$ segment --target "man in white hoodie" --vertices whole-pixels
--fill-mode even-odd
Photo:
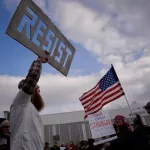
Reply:
[[[19,90],[19,91],[14,100],[11,106],[10,113],[10,132],[11,130],[10,144],[11,150],[43,150],[44,148],[44,130],[40,115],[39,116],[39,111],[41,111],[44,106],[44,103],[40,94],[40,90],[38,85],[36,84],[39,80],[42,68],[42,63],[43,63],[47,62],[43,59],[39,58],[33,62],[30,69],[29,70],[28,74],[25,79],[20,82],[18,86]]]

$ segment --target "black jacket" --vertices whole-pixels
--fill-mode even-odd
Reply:
[[[123,125],[125,126],[122,126],[117,134],[118,138],[118,139],[115,140],[110,142],[110,147],[107,149],[112,150],[133,150],[133,133],[129,130],[127,126]]]
[[[10,149],[9,145],[5,144],[6,145],[0,145],[0,150],[10,150]]]
[[[133,135],[134,135],[133,138],[134,148],[137,150],[150,150],[149,139],[148,135],[147,134],[143,129],[143,128],[138,127],[138,128],[134,130]]]
[[[7,140],[7,144],[0,145],[0,150],[10,150],[10,137],[6,136],[7,137],[3,138]]]

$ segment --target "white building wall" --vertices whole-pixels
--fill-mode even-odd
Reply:
[[[90,138],[92,138],[91,132],[88,121],[84,120],[84,111],[77,111],[75,112],[62,113],[56,114],[42,115],[42,117],[41,117],[44,124],[45,141],[50,143],[51,147],[52,146],[54,141],[56,141],[55,136],[56,135],[60,137],[59,141],[58,139],[57,141],[59,145],[62,141],[63,142],[67,143],[68,141],[72,141],[75,143],[76,143],[82,140],[86,140]],[[113,118],[117,115],[122,115],[129,119],[128,120],[132,122],[133,120],[129,114],[130,114],[130,112],[128,108],[121,108],[121,109],[105,111],[106,112],[110,115],[111,119],[115,119]],[[140,114],[142,118],[143,122],[150,125],[150,115],[143,113],[144,114]]]
[[[75,111],[77,112],[72,112],[62,113],[54,114],[42,115],[42,120],[44,124],[44,125],[63,124],[76,122],[80,122],[85,121],[84,118],[84,111]],[[131,118],[131,116],[129,116],[130,112],[128,108],[119,108],[121,109],[111,110],[104,110],[110,115],[111,119],[115,119],[113,118],[117,115],[122,115],[126,117],[127,118]],[[148,114],[144,113],[146,114],[142,114],[142,116],[146,116]]]
[[[60,124],[70,123],[75,122],[84,121],[84,113],[83,111],[80,111],[76,112],[72,112],[66,113],[54,114],[42,115],[42,120],[44,124],[45,125]]]

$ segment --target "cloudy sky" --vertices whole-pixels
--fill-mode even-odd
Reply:
[[[48,64],[43,64],[43,71],[39,83],[46,107],[41,114],[74,111],[83,109],[78,99],[86,91],[93,87],[106,72],[110,68],[110,64],[113,64],[121,82],[129,102],[136,101],[140,102],[143,105],[150,100],[150,82],[149,78],[150,72],[150,32],[149,28],[150,22],[149,15],[150,17],[150,0],[144,0],[81,0],[34,0],[35,2],[52,20],[68,39],[69,39],[76,49],[76,53],[67,78],[62,75]],[[0,26],[0,42],[1,46],[0,53],[0,109],[4,110],[9,108],[17,92],[17,85],[20,80],[25,77],[32,62],[37,57],[33,53],[5,34],[5,32],[13,14],[19,3],[19,0],[0,0],[0,17],[1,21]],[[123,97],[109,104],[104,108],[108,109],[113,109],[126,106],[125,100]]]

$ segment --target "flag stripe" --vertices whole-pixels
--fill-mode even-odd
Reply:
[[[83,98],[90,93],[92,93],[96,87],[100,84],[100,80],[95,87],[88,91],[83,94],[79,99]]]
[[[96,113],[105,105],[119,98],[125,94],[123,93],[119,95],[108,101],[104,101],[104,103],[102,103],[101,107],[98,108],[100,109],[95,110],[91,113],[85,114],[85,118],[84,116],[85,120],[88,116],[89,115]]]
[[[112,97],[111,97],[108,99],[104,101],[102,101],[100,105],[98,106],[100,107],[96,107],[94,108],[90,111],[86,111],[86,115],[89,115],[95,113],[101,109],[105,104],[115,100],[122,96],[123,95],[124,95],[122,91],[121,90],[118,94],[117,92],[117,95],[115,95]]]
[[[94,95],[95,91],[99,89],[99,84],[97,84],[93,89],[88,92],[87,91],[85,95],[83,94],[84,95],[79,98],[81,102],[82,101],[83,101],[87,98]]]
[[[110,92],[115,88],[117,88],[115,87],[121,84],[118,82],[117,83],[112,86],[112,87],[107,89],[107,90],[103,92],[105,94],[106,93]],[[91,96],[80,103],[82,103],[82,105],[84,105],[89,102],[94,98],[94,96],[91,97]],[[103,93],[102,92],[99,88],[96,92],[95,97],[99,95],[99,94]]]
[[[88,102],[90,101],[95,97],[102,92],[99,88],[95,93],[96,94],[94,94],[86,99],[83,100],[85,101],[81,101],[82,105],[83,105]]]
[[[95,97],[92,97],[88,98],[81,102],[82,104],[83,105],[92,100],[92,98],[94,98],[98,96],[99,94],[104,93],[104,94],[110,92],[115,88],[117,88],[115,87],[121,84],[118,82],[117,83],[112,86],[112,87],[107,89],[106,91],[102,92],[103,91],[99,89],[95,92],[95,94],[96,92]]]
[[[116,93],[121,91],[120,87],[117,88],[109,93],[108,93],[104,95],[100,94],[103,95],[98,97],[92,102],[91,103],[90,105],[94,106],[98,103],[99,103],[100,98],[102,101],[103,99],[113,95],[113,94],[117,94]],[[84,106],[86,109],[88,106],[88,110],[90,107],[89,106],[85,105]]]
[[[97,103],[94,103],[93,106],[92,104],[90,108],[84,110],[87,111],[87,110],[90,111],[101,105],[102,102],[108,100],[106,99],[110,100],[108,99],[112,98],[119,93],[124,93],[119,89],[116,90],[118,91],[114,91],[114,92],[110,94],[105,96],[106,97],[100,98],[99,97]]]
[[[92,104],[95,100],[96,97],[100,95],[103,95],[103,93],[100,89],[97,94],[96,93],[95,97],[93,97],[81,104],[85,107]]]
[[[90,105],[94,106],[95,105],[97,104],[99,100],[109,96],[110,95],[111,96],[114,92],[121,91],[122,90],[119,85],[116,85],[114,88],[107,91],[105,93],[101,92],[101,94],[100,94],[96,97],[93,99],[94,100],[90,102],[92,103],[86,103],[82,106],[86,109],[88,106],[88,109]],[[94,105],[92,105],[92,104],[93,104]]]

